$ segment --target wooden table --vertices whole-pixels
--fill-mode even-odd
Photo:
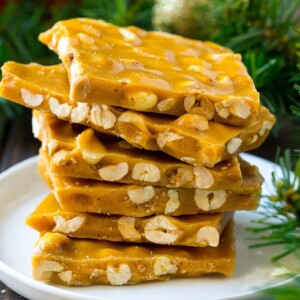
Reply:
[[[25,159],[38,154],[38,149],[41,143],[34,139],[31,132],[31,112],[27,109],[24,114],[13,121],[8,123],[2,142],[0,140],[0,172],[1,172],[13,165]],[[278,139],[271,137],[266,141],[262,147],[252,152],[254,154],[263,157],[272,161],[274,161],[277,145],[281,145],[283,148],[291,145],[288,139],[288,134],[291,126],[285,126],[285,129],[280,134]],[[0,300],[13,300],[26,299],[17,294],[0,281]]]
[[[31,130],[31,113],[28,109],[24,114],[13,121],[8,123],[6,127],[5,134],[2,139],[0,146],[0,172],[1,172],[13,165],[29,157],[37,155],[40,142],[34,139]],[[25,298],[17,294],[0,281],[0,300],[16,300],[25,299]]]

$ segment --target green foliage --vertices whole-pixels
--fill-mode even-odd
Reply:
[[[299,93],[292,87],[296,84],[300,85],[300,76],[295,76],[298,72],[297,66],[300,37],[300,0],[190,0],[170,1],[157,0],[157,8],[155,12],[154,22],[157,27],[176,33],[181,33],[192,38],[212,40],[228,47],[241,54],[250,74],[253,78],[256,86],[261,95],[261,101],[278,117],[280,126],[280,118],[290,116],[290,105],[299,105]],[[158,10],[163,8],[166,16]],[[185,4],[182,8],[178,3]]]
[[[103,0],[99,1],[93,0],[71,1],[38,1],[34,0],[20,1],[13,0],[4,2],[1,10],[0,27],[0,65],[2,65],[7,61],[12,60],[25,63],[36,62],[47,65],[54,64],[59,62],[57,55],[50,51],[42,44],[38,42],[38,37],[39,33],[49,28],[57,21],[74,17],[83,17],[100,18],[119,25],[136,25],[147,29],[151,29],[151,9],[153,5],[153,0],[140,1],[128,0]],[[0,99],[0,117],[12,118],[23,110],[19,105]]]
[[[295,119],[296,119],[300,120],[300,108],[293,105],[291,107],[292,112],[295,117]]]
[[[90,0],[83,0],[79,9],[79,14],[82,16],[97,19],[102,19],[120,26],[124,26],[135,25],[141,27],[145,29],[151,29],[152,9],[154,2],[153,0],[135,1],[137,0],[104,0],[100,1]]]
[[[233,49],[234,51],[242,53],[244,61],[261,95],[261,101],[279,118],[290,114],[290,105],[299,105],[299,93],[294,89],[294,85],[300,82],[300,76],[294,76],[299,72],[297,68],[299,44],[300,40],[300,16],[299,12],[300,4],[300,0],[271,0],[267,1],[255,0],[237,0],[234,5],[224,13],[220,32],[212,39]]]
[[[281,171],[272,173],[272,184],[275,192],[271,195],[263,195],[262,197],[268,200],[262,204],[263,210],[259,212],[262,217],[255,221],[259,225],[248,229],[254,234],[259,234],[259,238],[251,238],[251,240],[259,240],[259,242],[252,245],[249,247],[253,248],[272,245],[283,245],[283,252],[273,258],[273,261],[277,261],[289,254],[300,250],[300,161],[299,156],[295,163],[294,174],[290,173],[293,167],[291,152],[288,148],[283,155],[277,159]]]
[[[0,65],[9,60],[14,60],[26,63],[34,61],[47,64],[58,62],[57,56],[49,51],[45,46],[38,42],[37,38],[40,32],[46,30],[55,22],[61,19],[76,15],[73,6],[70,1],[60,7],[53,5],[47,5],[47,2],[42,1],[41,0],[37,6],[36,1],[31,0],[29,1],[7,1],[2,9],[0,21],[0,43],[1,47],[0,58]]]
[[[300,299],[300,275],[293,280],[293,283],[282,286],[267,289],[262,292],[263,296],[258,298],[258,299],[269,300],[293,300]]]
[[[42,31],[50,27],[55,21],[72,15],[73,9],[71,3],[67,3],[59,9],[53,5],[47,7],[46,2],[40,1],[38,6],[35,1],[31,0],[29,1],[7,1],[2,8],[0,22],[0,65],[4,64],[6,61],[13,60],[20,62],[28,63],[34,61],[45,64],[52,64],[58,62],[57,56],[49,51],[46,47],[37,41],[38,34]],[[1,118],[12,118],[22,112],[22,107],[16,104],[4,100],[0,98],[0,114]]]
[[[129,25],[133,24],[149,28],[149,24],[151,24],[151,13],[152,1],[112,0],[108,0],[96,1],[92,0],[72,1],[65,1],[59,5],[54,1],[49,4],[45,1],[40,1],[37,5],[35,0],[30,0],[26,1],[7,1],[2,10],[0,21],[0,65],[9,60],[15,60],[21,62],[29,62],[34,61],[46,64],[51,64],[59,62],[57,55],[50,51],[43,45],[39,43],[37,38],[40,32],[44,31],[52,26],[56,21],[74,17],[84,17],[99,18],[121,25]]]
[[[189,19],[202,21],[201,15],[212,15],[213,24],[208,20],[204,23],[206,30],[195,30],[190,33],[190,37],[213,40],[232,48],[235,52],[241,52],[245,63],[261,95],[261,100],[279,119],[290,115],[290,106],[300,107],[299,102],[300,76],[297,69],[298,58],[297,53],[300,42],[300,13],[299,15],[300,0],[231,0],[193,1],[195,18]],[[36,40],[38,34],[51,26],[58,20],[76,17],[100,18],[121,26],[136,25],[146,29],[152,29],[152,11],[155,0],[117,0],[45,1],[37,1],[33,0],[23,1],[12,0],[4,2],[1,9],[0,28],[0,65],[9,60],[13,60],[26,63],[33,61],[44,64],[53,64],[58,62],[57,56]],[[7,104],[10,108],[4,109],[4,102],[0,100],[0,113],[10,112],[8,116],[13,117],[15,111],[21,111],[15,108],[15,104]],[[190,22],[187,17],[184,22]],[[199,2],[198,6],[194,5]]]

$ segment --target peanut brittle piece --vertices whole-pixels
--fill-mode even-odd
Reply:
[[[214,212],[221,212],[237,210],[253,210],[257,209],[259,202],[259,195],[261,191],[262,178],[255,167],[241,162],[243,176],[242,185],[232,190],[208,190],[181,188],[175,188],[157,187],[150,185],[143,186],[130,184],[123,184],[106,182],[68,177],[64,177],[54,174],[50,170],[50,162],[49,157],[46,152],[41,151],[38,164],[38,172],[42,178],[53,192],[61,207],[67,210],[82,212],[86,212],[108,214],[117,214],[132,217],[143,217],[162,214],[173,216],[189,215],[201,213]]]
[[[233,232],[233,222],[231,221],[225,229],[218,247],[200,247],[169,246],[149,244],[145,245],[69,238],[59,233],[45,233],[37,242],[32,259],[33,276],[37,280],[75,286],[84,286],[96,284],[107,284],[116,285],[133,284],[156,280],[167,280],[173,278],[183,278],[198,277],[207,274],[219,273],[228,276],[233,275],[235,264],[235,248]]]
[[[182,187],[208,189],[220,189],[233,187],[241,184],[241,173],[239,163],[236,157],[220,163],[211,168],[203,167],[195,167],[189,164],[181,162],[163,153],[159,152],[146,151],[132,147],[124,146],[124,142],[113,136],[99,135],[91,129],[80,128],[76,128],[69,123],[60,120],[51,114],[47,114],[35,111],[34,114],[34,120],[39,127],[38,136],[42,143],[42,150],[47,151],[50,158],[50,168],[53,173],[64,176],[92,179],[114,182],[118,182],[142,185],[151,184],[155,186]]]
[[[198,166],[206,166],[211,167],[217,163],[241,152],[257,148],[266,138],[275,121],[274,117],[264,106],[257,118],[243,127],[226,125],[207,121],[203,116],[187,113],[178,118],[172,117],[142,113],[94,103],[90,104],[82,102],[71,102],[68,95],[69,87],[68,77],[66,71],[62,65],[47,67],[35,64],[25,65],[10,62],[3,65],[3,77],[0,87],[0,96],[26,106],[46,112],[51,112],[60,119],[85,125],[101,132],[120,136],[132,145],[149,150],[159,150],[188,163]]]
[[[234,54],[231,50],[210,42],[197,41],[161,32],[148,32],[133,26],[121,28],[100,20],[82,19],[72,19],[56,23],[51,29],[40,35],[40,41],[56,52],[69,72],[70,84],[70,100],[113,105],[139,111],[144,111],[175,115],[179,116],[187,112],[199,114],[209,120],[213,119],[222,122],[232,124],[246,124],[258,114],[260,108],[259,95],[243,63],[239,54]]]
[[[60,207],[53,194],[49,194],[37,207],[33,213],[27,218],[26,224],[41,232],[57,232],[72,237],[114,241],[119,242],[152,243],[166,245],[175,245],[201,247],[211,246],[212,247],[217,247],[223,230],[232,217],[233,213],[231,212],[208,214],[201,214],[190,216],[175,217],[164,215],[140,218],[116,215],[106,216],[108,215],[76,212],[72,210],[67,210]],[[108,197],[107,201],[111,201]]]

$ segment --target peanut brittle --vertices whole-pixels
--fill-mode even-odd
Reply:
[[[239,163],[236,157],[218,164],[212,168],[200,167],[196,167],[179,161],[163,153],[147,151],[124,145],[124,141],[119,140],[113,136],[101,135],[97,134],[92,129],[76,128],[69,123],[60,120],[51,114],[47,114],[35,111],[34,114],[34,119],[39,127],[38,136],[42,143],[42,148],[47,152],[51,159],[50,164],[50,168],[52,172],[62,176],[66,176],[116,182],[145,185],[150,183],[155,186],[182,187],[208,189],[220,189],[233,187],[241,184],[241,173]]]
[[[131,144],[149,150],[160,150],[183,161],[194,165],[211,167],[222,160],[227,159],[243,151],[247,151],[258,147],[266,138],[275,121],[274,116],[263,106],[257,119],[251,122],[245,127],[225,125],[214,122],[208,122],[203,116],[187,113],[178,118],[142,113],[126,110],[126,111],[104,105],[83,103],[83,102],[71,103],[68,98],[69,84],[66,71],[62,65],[47,67],[35,64],[25,65],[10,62],[5,64],[3,68],[3,77],[0,87],[0,96],[16,102],[20,104],[46,112],[51,112],[59,118],[74,123],[80,123],[101,132],[116,135],[121,137]]]
[[[112,242],[69,238],[59,233],[45,233],[36,244],[32,259],[33,275],[35,279],[66,285],[83,286],[97,284],[124,285],[156,280],[165,280],[182,277],[184,278],[201,276],[207,274],[219,273],[228,276],[233,275],[235,264],[235,249],[233,233],[233,222],[231,221],[225,229],[218,247],[200,247],[169,246],[149,244],[145,245],[120,243]]]
[[[254,210],[258,207],[259,201],[259,196],[261,189],[262,179],[256,167],[241,162],[241,169],[243,177],[242,185],[232,190],[212,190],[210,191],[198,189],[156,187],[151,185],[142,186],[136,185],[114,183],[68,177],[64,177],[51,173],[49,165],[50,163],[49,157],[45,151],[41,151],[38,164],[38,171],[40,175],[53,192],[61,207],[72,211],[110,214],[116,214],[133,217],[142,217],[163,214],[174,216],[188,215],[200,213],[213,212],[221,212],[237,210]]]
[[[70,84],[70,100],[112,105],[140,111],[144,111],[175,115],[179,116],[188,112],[202,115],[209,120],[213,119],[222,122],[233,124],[246,124],[251,119],[255,118],[260,109],[259,96],[239,54],[234,54],[231,50],[210,42],[197,41],[161,32],[148,32],[133,26],[121,28],[100,20],[82,19],[72,19],[56,23],[51,29],[40,35],[40,41],[56,52],[69,72]]]
[[[71,237],[114,241],[115,242],[123,242],[148,243],[185,246],[204,247],[208,246],[215,247],[219,246],[220,235],[230,219],[232,219],[233,212],[206,214],[200,214],[191,216],[173,217],[165,215],[161,215],[149,217],[139,218],[125,216],[113,215],[109,216],[101,214],[96,214],[76,212],[72,210],[66,210],[60,207],[53,194],[49,194],[37,207],[33,213],[27,218],[26,224],[41,232],[55,232],[64,234]],[[109,197],[106,201],[110,201]]]

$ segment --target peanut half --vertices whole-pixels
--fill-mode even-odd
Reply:
[[[107,105],[93,104],[91,109],[90,118],[90,122],[95,125],[103,127],[105,129],[110,129],[114,127],[117,120],[117,118],[114,113],[110,110],[109,109]]]
[[[102,168],[98,171],[101,178],[107,181],[117,181],[121,179],[127,175],[129,170],[128,164],[125,162],[123,162],[116,165],[112,165],[108,166]]]
[[[230,154],[234,154],[239,149],[242,144],[242,139],[238,138],[233,138],[228,142],[227,147],[227,152]]]
[[[58,277],[63,281],[66,283],[70,284],[70,283],[72,279],[72,275],[73,277],[72,271],[63,271],[65,272],[58,273]]]
[[[161,174],[159,168],[153,164],[149,163],[137,163],[133,168],[132,174],[132,178],[136,180],[150,182],[158,182],[161,178]]]
[[[60,104],[58,100],[56,98],[52,97],[50,97],[49,104],[51,112],[59,118],[61,119],[65,119],[69,117],[71,113],[72,109],[72,107],[66,103]]]
[[[179,237],[181,234],[180,230],[165,217],[161,216],[157,216],[150,219],[144,228],[145,238],[150,241],[157,244],[171,244],[175,242]]]
[[[77,106],[76,107],[72,109],[71,116],[71,122],[75,123],[79,123],[83,122],[87,119],[89,112],[90,108],[88,104],[87,103],[77,102]]]
[[[195,184],[198,188],[202,189],[206,189],[210,187],[214,184],[214,178],[211,172],[207,168],[203,167],[195,167],[194,170],[195,180]]]
[[[132,201],[137,204],[142,204],[147,202],[151,200],[155,195],[155,189],[151,186],[146,186],[136,189],[135,189],[130,190],[127,192],[130,199]]]
[[[195,190],[194,199],[196,204],[198,208],[203,210],[204,211],[209,211],[214,210],[219,208],[225,203],[227,195],[226,191],[222,190],[210,191],[198,189]]]
[[[149,91],[136,91],[138,92],[133,92],[128,95],[128,99],[133,103],[131,105],[133,109],[140,110],[146,110],[151,108],[155,106],[158,100],[157,95]]]
[[[166,144],[178,140],[183,139],[183,137],[172,132],[166,131],[167,132],[159,133],[158,132],[157,139],[157,143],[160,149],[163,149]]]
[[[135,219],[134,217],[130,217],[122,216],[118,221],[118,228],[125,240],[134,241],[138,241],[141,239],[141,235],[140,234],[135,228]]]
[[[259,136],[262,136],[266,133],[264,132],[271,130],[273,125],[272,124],[271,122],[267,121],[263,121],[262,127],[261,128],[259,132],[258,131]]]
[[[169,98],[167,99],[166,99],[162,101],[157,104],[157,109],[161,112],[166,111],[170,109],[176,104],[176,100],[173,98]]]
[[[76,141],[76,146],[78,147],[81,152],[83,157],[88,163],[92,164],[96,164],[101,161],[101,160],[103,156],[106,152],[105,146],[102,144],[96,136],[94,131],[91,129],[85,129],[81,134],[77,136]]]
[[[112,266],[108,266],[106,272],[107,277],[109,282],[113,285],[123,285],[127,283],[131,278],[132,276],[130,267],[126,264],[122,264],[118,267],[120,268],[117,270]]]
[[[178,209],[180,205],[179,194],[176,190],[169,190],[167,194],[170,199],[168,201],[165,208],[165,214],[168,214],[172,213]]]
[[[53,230],[53,232],[69,233],[77,231],[83,224],[85,222],[86,218],[87,217],[81,216],[75,217],[71,219],[67,220],[64,217],[60,216],[54,216],[54,220],[56,224],[56,225]]]
[[[133,125],[138,128],[141,132],[145,133],[149,133],[149,131],[142,116],[135,112],[131,111],[125,111],[119,116],[118,121],[119,122],[121,122]]]
[[[39,280],[48,280],[53,272],[60,272],[64,270],[64,267],[59,263],[55,261],[54,261],[44,260],[46,261],[41,261],[39,262],[37,267],[34,268],[33,273],[34,277]]]
[[[197,231],[196,238],[196,242],[198,245],[205,246],[217,247],[219,244],[219,233],[217,229],[209,226],[206,226],[201,228]]]
[[[171,261],[168,257],[164,256],[160,256],[155,259],[154,266],[153,265],[154,270],[154,274],[158,276],[177,273],[176,272],[178,271],[178,267],[172,262]]]
[[[41,105],[44,99],[42,95],[38,94],[34,94],[23,88],[21,90],[21,95],[24,102],[26,104],[30,107],[36,107]]]

